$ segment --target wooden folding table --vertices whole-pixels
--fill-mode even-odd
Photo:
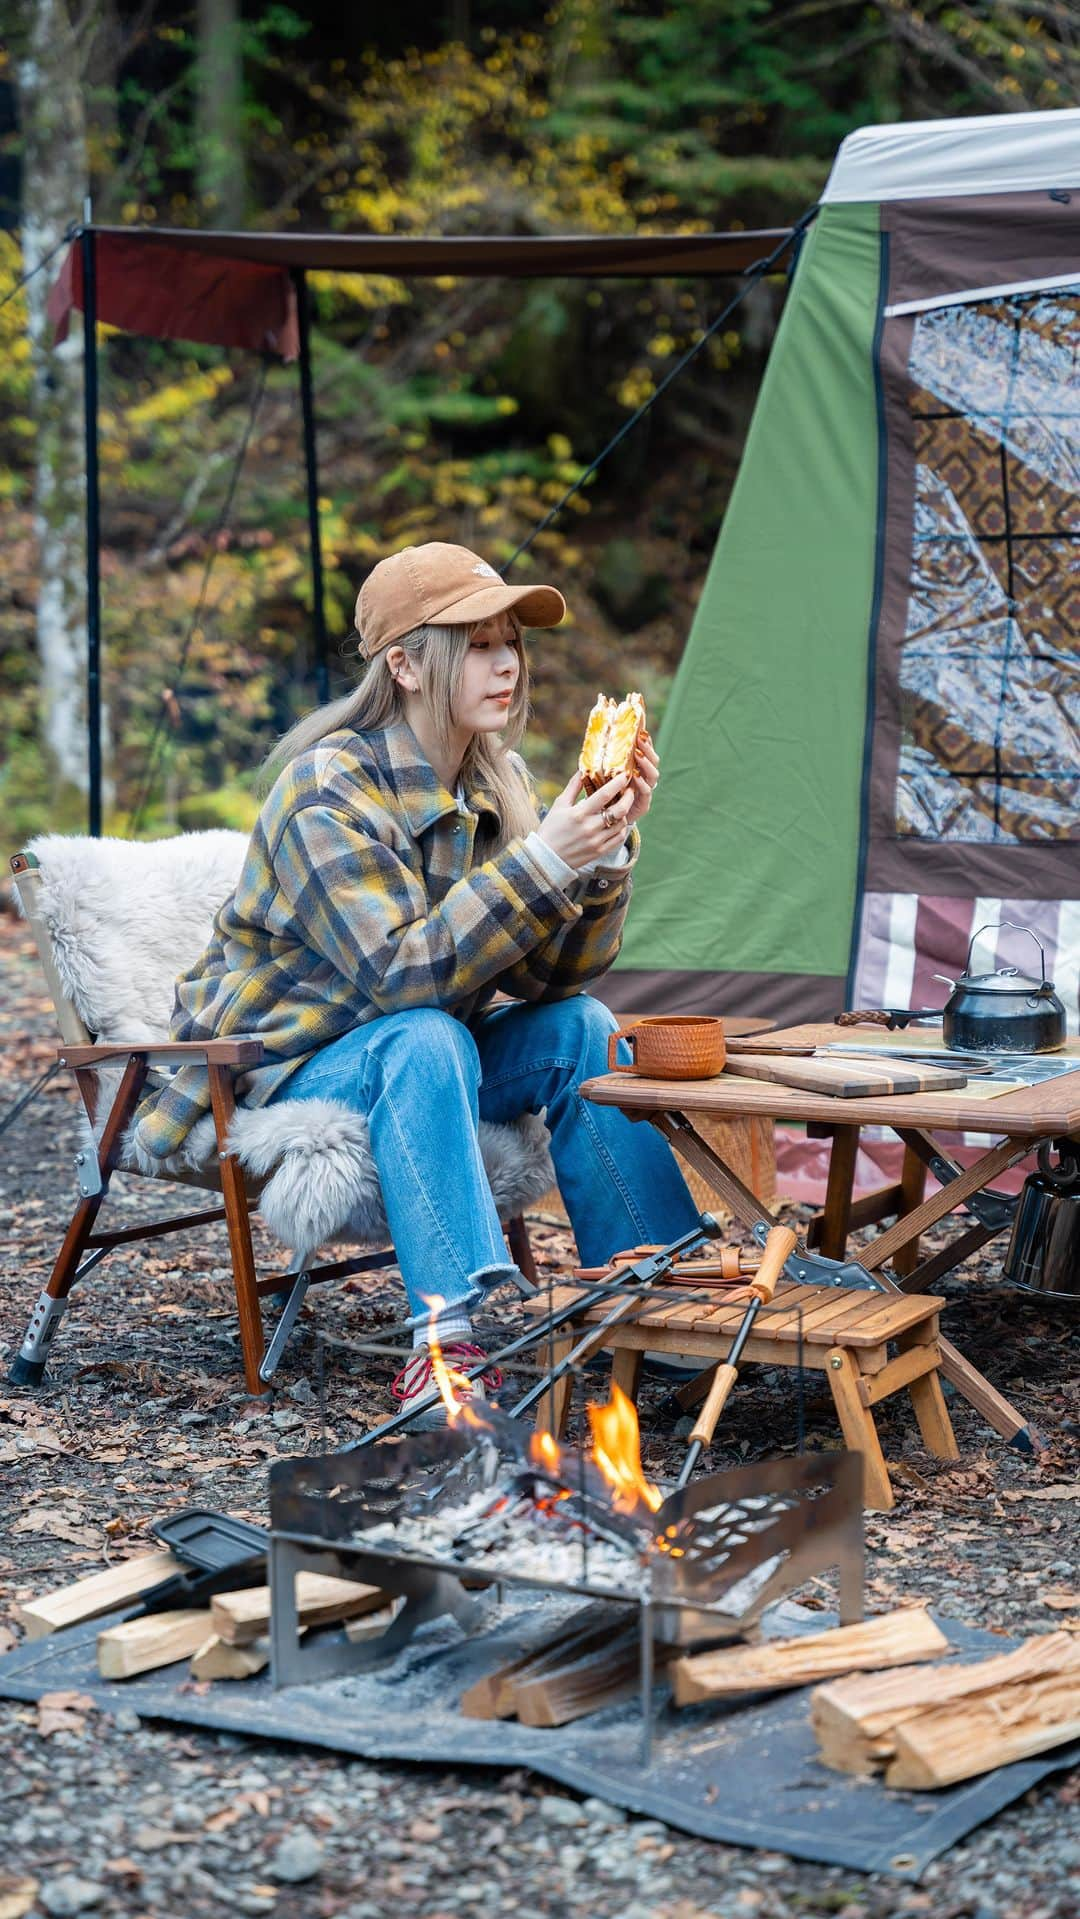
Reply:
[[[738,1057],[732,1057],[731,1071],[713,1079],[689,1082],[652,1080],[630,1073],[610,1073],[584,1082],[580,1092],[593,1103],[618,1107],[628,1118],[652,1122],[744,1227],[773,1224],[772,1216],[699,1131],[694,1119],[766,1118],[805,1125],[833,1137],[826,1207],[808,1236],[806,1248],[860,1266],[887,1290],[921,1292],[1007,1225],[1007,1209],[983,1197],[994,1181],[1046,1141],[1080,1138],[1080,1070],[989,1099],[975,1085],[947,1092],[844,1098],[736,1077]],[[946,1340],[941,1340],[941,1374],[1011,1443],[1024,1451],[1034,1451],[1038,1440],[1014,1407]],[[852,1186],[860,1129],[869,1126],[890,1129],[906,1146],[902,1180],[854,1201]],[[874,1045],[874,1029],[840,1029],[831,1024],[802,1026],[768,1034],[768,1043]],[[946,1248],[919,1262],[918,1241],[923,1232],[969,1201],[972,1219]],[[958,1167],[934,1135],[939,1132],[988,1134],[995,1142],[969,1167]],[[848,1231],[895,1215],[895,1221],[868,1245],[846,1254]],[[927,1167],[946,1183],[925,1199],[923,1193]],[[929,1032],[913,1044],[941,1046],[941,1033]],[[1080,1041],[1071,1040],[1066,1049],[1080,1063]],[[890,1043],[906,1045],[909,1035],[894,1034]]]

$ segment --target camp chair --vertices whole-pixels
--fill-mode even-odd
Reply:
[[[196,960],[210,937],[214,914],[235,886],[248,840],[240,833],[213,830],[150,843],[44,835],[11,860],[21,906],[35,937],[63,1041],[58,1060],[74,1073],[88,1121],[87,1137],[76,1159],[78,1198],[46,1287],[39,1297],[10,1375],[13,1383],[37,1385],[72,1287],[115,1248],[214,1221],[226,1222],[247,1388],[261,1395],[272,1377],[310,1285],[395,1263],[365,1121],[336,1101],[280,1101],[264,1109],[237,1106],[233,1079],[262,1059],[262,1041],[245,1037],[181,1044],[168,1040],[176,977]],[[481,1124],[481,1145],[495,1200],[526,1290],[536,1275],[521,1213],[554,1185],[546,1127],[528,1115],[509,1126]],[[207,1063],[212,1111],[193,1131],[177,1159],[140,1165],[127,1134],[139,1100],[157,1073],[188,1061]],[[96,1231],[97,1217],[116,1169],[212,1190],[222,1197],[219,1206],[119,1230]],[[260,1278],[256,1272],[249,1218],[255,1209],[293,1252],[291,1271]],[[319,1267],[310,1262],[319,1245],[344,1237],[376,1244],[378,1249]],[[267,1346],[260,1304],[269,1295],[284,1301]]]

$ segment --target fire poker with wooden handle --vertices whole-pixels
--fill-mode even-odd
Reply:
[[[690,1435],[691,1441],[677,1483],[677,1490],[681,1490],[687,1485],[702,1451],[710,1445],[719,1417],[737,1377],[739,1361],[761,1306],[770,1303],[784,1266],[797,1246],[797,1235],[787,1227],[774,1227],[769,1232],[756,1273],[748,1289],[753,1296],[726,1360],[717,1366],[710,1389]]]

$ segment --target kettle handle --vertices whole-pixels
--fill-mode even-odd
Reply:
[[[1039,948],[1041,959],[1041,985],[1045,986],[1047,982],[1045,963],[1045,950],[1043,944],[1033,930],[1016,922],[1005,920],[987,923],[976,930],[970,939],[965,966],[965,975],[970,974],[972,950],[977,939],[985,930],[995,930],[1001,927],[1010,927],[1028,934]]]

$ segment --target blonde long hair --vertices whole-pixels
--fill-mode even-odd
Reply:
[[[497,848],[535,828],[539,820],[526,782],[510,757],[523,735],[529,714],[529,680],[527,660],[517,620],[513,617],[521,668],[501,735],[474,734],[465,752],[460,774],[464,787],[480,786],[489,794],[498,817]],[[404,717],[404,699],[382,652],[369,663],[356,689],[302,717],[279,741],[260,769],[259,785],[264,791],[291,761],[329,735],[347,727],[361,733],[380,729]],[[475,626],[420,626],[398,640],[417,676],[422,697],[441,743],[449,744],[451,718],[458,696],[467,651]]]

